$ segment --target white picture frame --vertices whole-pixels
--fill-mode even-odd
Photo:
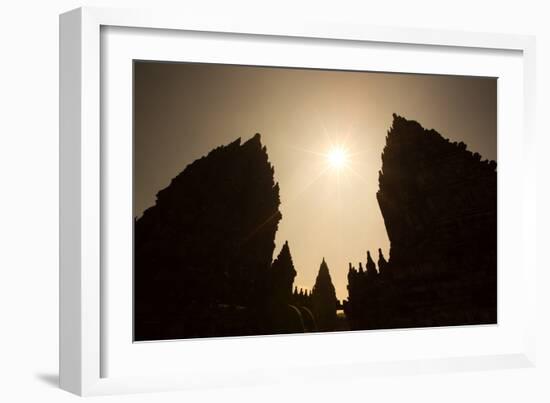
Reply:
[[[339,377],[385,373],[394,374],[534,366],[535,360],[535,292],[536,288],[535,235],[535,181],[533,177],[535,136],[534,132],[535,40],[529,36],[373,27],[319,22],[287,22],[264,20],[233,20],[215,21],[146,10],[124,10],[81,7],[60,16],[60,386],[78,395],[88,395],[153,391],[222,385],[248,385],[270,382],[292,382],[294,377],[328,380]],[[419,65],[401,66],[399,71],[437,73],[468,73],[484,75],[485,54],[487,66],[499,60],[489,58],[510,53],[509,71],[504,94],[516,94],[518,99],[507,107],[499,94],[499,106],[519,115],[504,128],[499,119],[499,140],[503,132],[506,141],[499,145],[499,184],[513,183],[518,195],[499,193],[499,220],[509,220],[518,234],[504,234],[505,246],[516,242],[515,259],[510,264],[517,264],[521,279],[515,284],[522,299],[522,321],[517,320],[520,311],[506,323],[480,329],[462,328],[409,331],[351,332],[337,334],[196,340],[135,346],[124,331],[117,329],[108,318],[128,307],[114,305],[105,284],[106,277],[119,290],[123,281],[109,278],[104,231],[109,217],[102,213],[109,205],[107,182],[113,173],[105,148],[113,145],[112,122],[106,118],[112,110],[104,110],[106,103],[119,111],[128,110],[128,88],[118,88],[102,75],[120,74],[118,67],[133,57],[131,40],[140,31],[143,35],[141,45],[178,41],[178,33],[192,32],[198,38],[209,33],[219,33],[216,40],[229,41],[230,37],[287,42],[299,41],[300,47],[316,40],[333,49],[349,44],[386,46],[415,47],[417,52],[424,52],[433,66],[423,68]],[[315,347],[346,345],[351,350],[367,339],[375,342],[417,346],[419,353],[411,356],[396,348],[392,356],[376,357],[373,351],[343,361],[332,355],[314,360]],[[463,349],[449,350],[446,342],[457,338],[486,340],[475,346],[467,341]],[[479,62],[450,71],[448,65],[468,55]],[[429,53],[433,51],[450,53],[449,60],[439,65]],[[303,352],[304,362],[285,356],[287,349]],[[161,53],[145,55],[156,60],[171,60],[170,53]],[[256,58],[258,64],[274,63],[258,53],[246,57]],[[124,93],[119,110],[111,96]],[[119,65],[105,63],[104,57],[121,58]],[[517,214],[503,217],[500,208],[504,199],[507,212]],[[102,34],[106,32],[115,34],[107,43]],[[505,168],[520,162],[516,173]],[[167,356],[188,357],[175,363]],[[302,58],[296,65],[305,67],[309,62]],[[208,60],[222,62],[231,56],[226,56]],[[508,310],[513,304],[499,300]],[[311,62],[313,67],[323,62],[319,59]],[[131,294],[131,281],[124,292]],[[387,66],[371,67],[389,71]],[[499,254],[499,274],[503,256]],[[117,371],[109,368],[116,361]],[[128,147],[128,143],[120,143],[117,147]],[[499,293],[506,285],[499,284]],[[488,349],[490,342],[497,347]],[[441,347],[428,349],[427,345]]]

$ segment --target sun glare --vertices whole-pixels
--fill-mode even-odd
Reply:
[[[330,166],[336,169],[340,169],[344,167],[348,161],[348,157],[346,152],[343,148],[337,147],[339,148],[335,148],[331,149],[327,155],[328,162]]]

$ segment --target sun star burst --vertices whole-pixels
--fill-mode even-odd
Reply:
[[[335,147],[328,152],[327,157],[328,164],[333,168],[339,170],[347,165],[349,159],[346,150],[340,147]]]

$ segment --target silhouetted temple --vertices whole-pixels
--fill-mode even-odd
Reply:
[[[311,293],[301,288],[299,292],[296,286],[292,295],[291,304],[299,310],[303,320],[304,332],[309,332],[318,331],[317,321],[313,312],[311,297]]]
[[[365,272],[360,262],[358,270],[350,264],[348,279],[349,298],[344,307],[352,329],[364,329],[497,323],[497,178],[495,161],[482,161],[480,154],[468,151],[465,143],[452,143],[433,130],[425,130],[419,123],[394,115],[393,124],[387,135],[382,160],[377,197],[391,245],[388,262],[379,249],[378,270],[369,252]]]
[[[268,279],[271,267],[275,235],[281,216],[278,184],[274,183],[273,168],[269,162],[267,153],[260,140],[261,135],[257,134],[242,145],[240,139],[226,146],[219,147],[189,165],[164,189],[157,194],[156,204],[147,210],[135,223],[135,340],[163,339],[262,333],[268,291]]]
[[[279,188],[274,179],[274,170],[258,134],[242,144],[240,140],[217,148],[189,165],[157,194],[156,203],[135,222],[134,257],[134,340],[149,340],[342,330],[496,323],[497,272],[496,261],[497,231],[496,162],[482,160],[479,154],[468,151],[464,143],[452,143],[433,130],[424,130],[419,123],[395,116],[383,151],[377,198],[391,244],[388,260],[378,249],[377,264],[369,251],[357,268],[350,264],[348,274],[348,300],[343,303],[345,318],[341,312],[327,264],[323,258],[312,292],[293,287],[296,273],[289,244],[285,242],[274,261],[275,235],[281,218]]]
[[[292,288],[296,272],[292,259],[288,242],[285,242],[278,256],[274,261],[271,268],[269,278],[269,308],[265,316],[266,322],[264,328],[271,333],[291,333],[311,331],[317,330],[314,316],[309,303],[309,296],[301,290],[299,295],[296,290],[293,294]]]
[[[270,273],[270,284],[272,296],[272,300],[279,303],[290,304],[292,301],[292,287],[296,274],[289,247],[288,242],[285,242],[277,258],[273,262]]]
[[[314,314],[317,321],[317,326],[320,331],[330,331],[335,329],[336,325],[336,313],[338,302],[336,295],[334,286],[331,279],[328,266],[324,258],[323,258],[311,295],[311,302]]]
[[[311,294],[307,289],[305,290],[301,288],[300,289],[299,291],[297,287],[295,287],[292,297],[293,304],[297,305],[301,305],[309,307],[311,309],[312,305],[311,300]]]

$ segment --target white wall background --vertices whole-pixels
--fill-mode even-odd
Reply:
[[[538,367],[533,369],[492,371],[473,373],[366,378],[358,377],[348,382],[202,391],[92,398],[96,400],[134,402],[180,401],[217,402],[311,402],[316,400],[329,402],[384,401],[461,402],[469,401],[528,402],[550,402],[550,324],[549,275],[542,270],[549,268],[546,250],[550,241],[544,228],[550,224],[549,215],[543,206],[550,206],[549,131],[543,120],[550,109],[550,30],[545,2],[528,0],[508,2],[497,1],[387,0],[378,2],[333,0],[329,2],[311,1],[272,0],[268,2],[240,0],[121,1],[4,1],[0,7],[0,190],[0,401],[9,402],[27,401],[54,402],[76,401],[76,397],[57,389],[58,323],[58,14],[81,5],[120,7],[178,7],[182,12],[231,17],[237,13],[252,17],[269,14],[274,19],[283,19],[287,16],[380,25],[459,29],[479,31],[537,34],[538,91],[537,96],[538,168],[539,196],[538,202],[539,298]]]

